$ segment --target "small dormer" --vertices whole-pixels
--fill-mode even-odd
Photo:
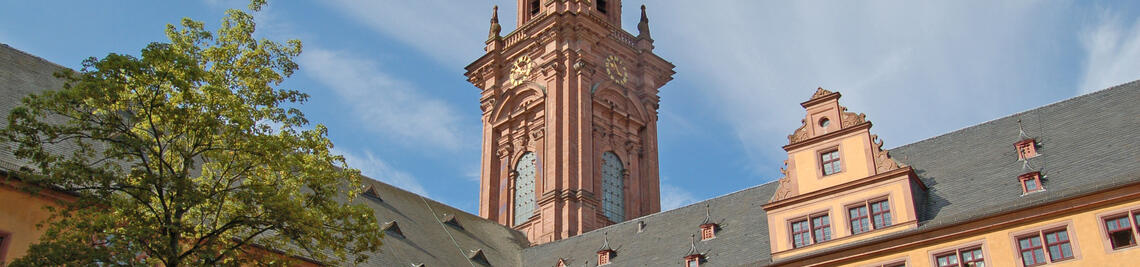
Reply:
[[[399,237],[404,238],[404,235],[397,222],[393,220],[383,225],[382,224],[381,231],[387,234],[394,234],[398,236]]]
[[[464,229],[462,225],[461,226],[458,220],[454,214],[447,214],[443,217],[442,222],[446,225],[448,225],[457,229],[463,230]]]
[[[797,255],[844,243],[917,227],[916,199],[920,199],[926,189],[911,168],[896,162],[883,147],[883,141],[870,132],[872,124],[864,114],[850,112],[838,102],[842,94],[818,88],[808,101],[800,103],[806,111],[801,126],[788,136],[789,143],[783,147],[788,154],[776,192],[763,207],[767,213],[772,254],[776,259]]]
[[[596,253],[597,257],[597,266],[601,266],[606,265],[612,263],[613,259],[616,255],[616,251],[609,246],[608,239],[608,232],[603,244]]]
[[[383,199],[382,199],[374,186],[369,186],[363,191],[362,195],[369,199],[371,199],[377,201],[383,202]]]
[[[709,240],[715,238],[717,230],[719,230],[719,224],[715,222],[711,219],[711,215],[709,206],[706,202],[706,216],[702,223],[699,227],[700,229],[701,241]]]

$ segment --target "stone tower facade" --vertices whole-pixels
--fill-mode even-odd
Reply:
[[[657,137],[658,89],[672,79],[674,65],[654,54],[644,5],[637,37],[623,30],[620,21],[622,8],[620,0],[565,0],[553,1],[519,0],[517,17],[519,28],[503,37],[495,7],[485,55],[466,67],[468,80],[480,89],[483,127],[479,216],[519,229],[534,243],[544,243],[573,236],[614,223],[658,212],[660,208]]]

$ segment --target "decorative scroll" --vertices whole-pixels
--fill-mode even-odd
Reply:
[[[807,124],[806,120],[801,120],[802,126],[795,130],[792,135],[788,135],[789,144],[793,144],[798,142],[803,141],[809,138],[809,135],[807,129]]]
[[[876,135],[872,133],[871,137],[873,144],[872,152],[875,163],[877,173],[882,173],[888,171],[897,169],[901,167],[906,167],[906,164],[900,164],[894,160],[889,155],[889,151],[883,150],[882,148],[884,144],[882,140]]]
[[[789,160],[784,160],[784,166],[780,168],[780,171],[784,176],[779,179],[779,185],[776,192],[772,198],[769,202],[773,202],[785,199],[795,195],[795,191],[794,189],[795,185],[792,180],[789,176],[788,165]]]
[[[833,92],[826,90],[821,87],[819,87],[816,92],[812,95],[811,100],[826,96],[833,93]]]
[[[866,115],[862,113],[847,112],[847,108],[840,105],[839,109],[841,116],[841,128],[847,128],[861,123],[866,122]]]

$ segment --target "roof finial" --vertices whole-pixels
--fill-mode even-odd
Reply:
[[[491,23],[489,35],[489,39],[496,39],[501,37],[501,25],[499,24],[497,12],[498,8],[496,4],[493,8],[493,15],[490,21]]]
[[[702,225],[707,224],[711,221],[711,218],[710,207],[709,203],[706,203],[706,217],[702,223]]]
[[[685,256],[700,255],[696,247],[696,241],[695,234],[691,234],[691,246],[689,252]]]
[[[1019,137],[1021,140],[1030,139],[1031,139],[1025,132],[1023,128],[1023,124],[1021,119],[1019,115],[1017,122],[1018,124],[1019,133]]]
[[[604,242],[602,246],[599,250],[599,251],[603,251],[612,250],[610,247],[610,245],[608,243],[608,232],[604,232]]]
[[[641,6],[641,16],[640,21],[637,27],[638,27],[639,33],[638,38],[643,39],[651,39],[650,34],[647,15],[646,14],[646,7],[643,3]]]

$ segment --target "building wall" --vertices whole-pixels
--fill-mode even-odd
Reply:
[[[4,203],[0,207],[0,233],[7,235],[0,247],[0,261],[9,262],[13,259],[24,256],[27,252],[30,245],[38,241],[44,230],[36,227],[37,224],[43,222],[50,217],[50,213],[43,208],[47,206],[60,207],[56,203],[59,198],[52,197],[53,193],[45,191],[44,195],[35,195],[18,189],[19,183],[0,175],[0,203]]]

